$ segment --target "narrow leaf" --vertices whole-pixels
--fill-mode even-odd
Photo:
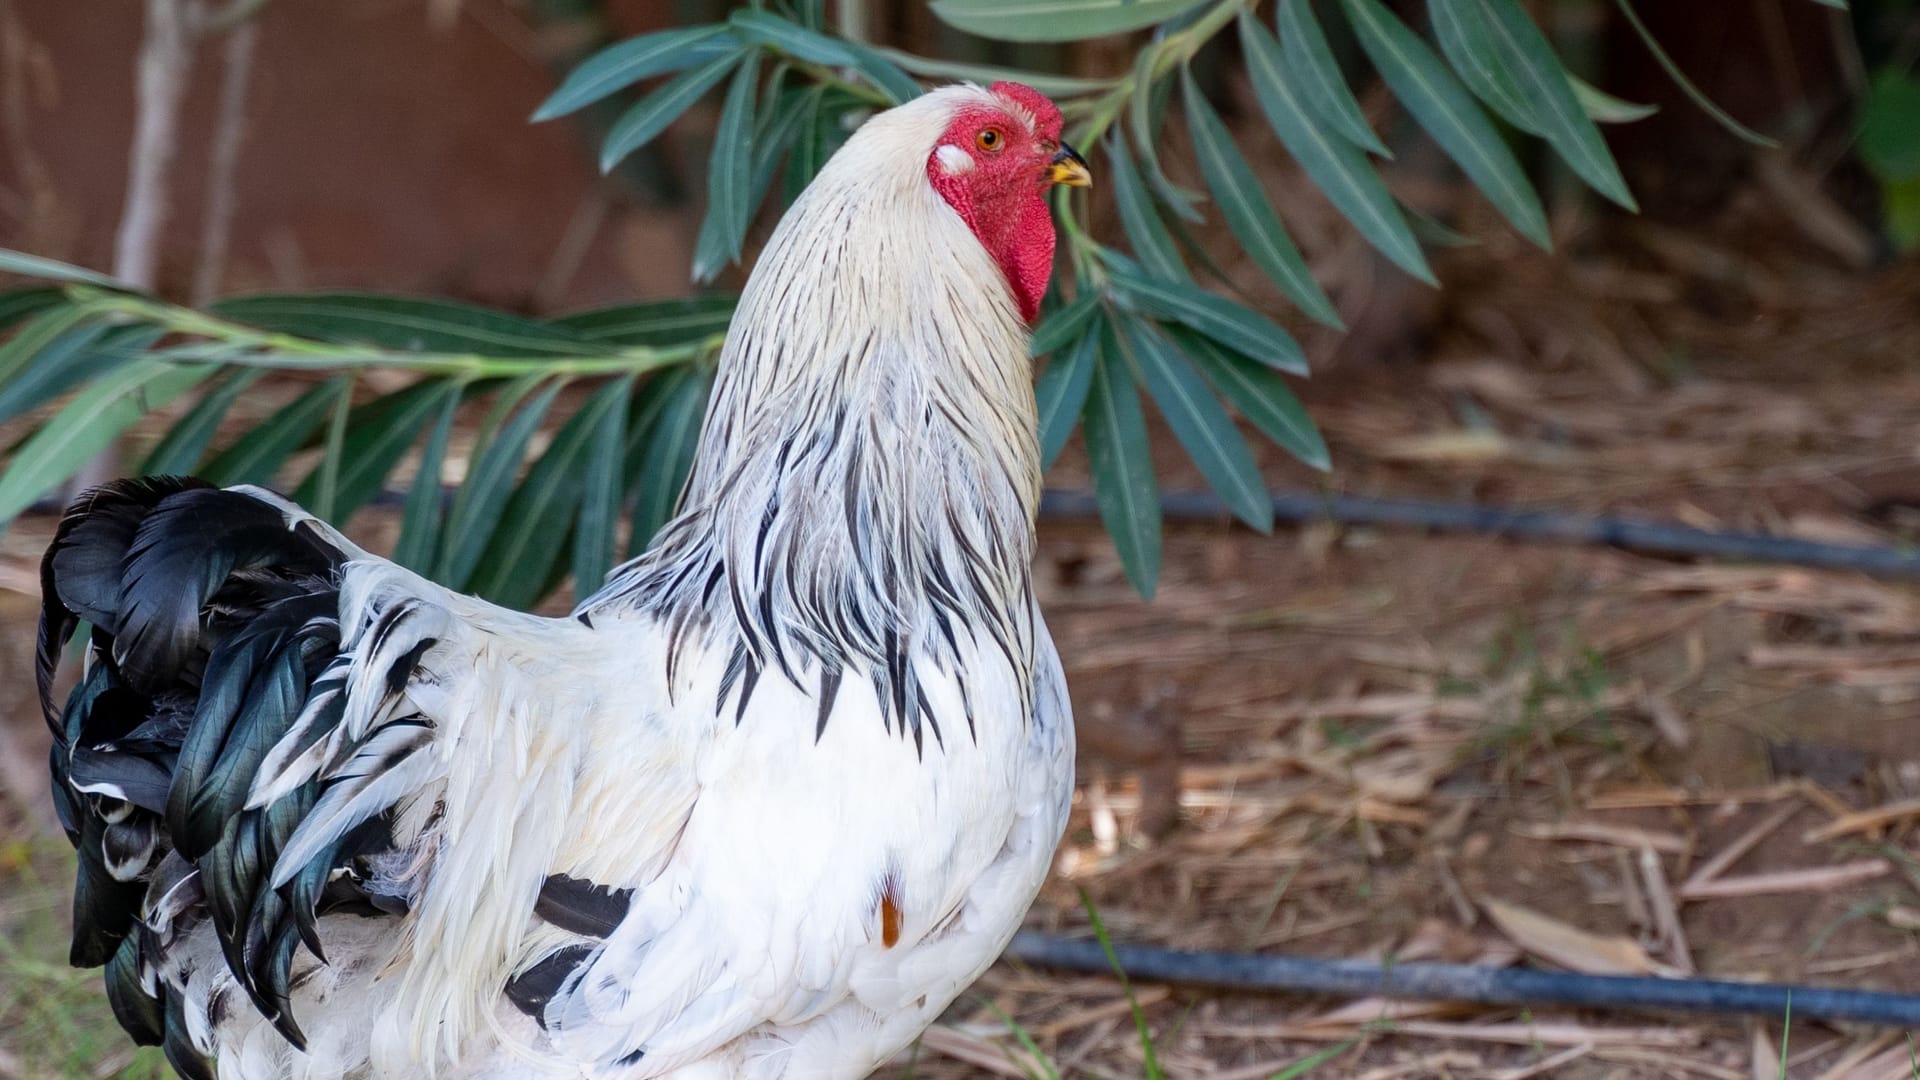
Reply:
[[[1569,73],[1569,79],[1583,110],[1597,123],[1629,123],[1648,118],[1659,111],[1659,106],[1628,101],[1610,94]]]
[[[30,286],[21,288],[0,292],[0,331],[5,331],[21,321],[49,309],[62,306],[68,302],[65,292],[60,288],[48,286]]]
[[[38,499],[75,474],[83,464],[108,447],[124,431],[148,411],[162,406],[215,372],[209,365],[177,365],[145,359],[121,366],[91,384],[22,444],[0,476],[0,525],[9,522]]]
[[[705,372],[690,370],[675,384],[648,433],[639,466],[638,496],[635,502],[629,546],[629,556],[643,552],[659,528],[670,519],[686,484],[704,415],[710,386]]]
[[[1122,225],[1136,257],[1155,273],[1168,278],[1192,280],[1180,257],[1175,242],[1155,209],[1151,198],[1145,189],[1125,143],[1116,136],[1107,143],[1107,157],[1111,168],[1113,189]]]
[[[1161,556],[1161,513],[1146,426],[1132,377],[1108,328],[1092,373],[1084,421],[1084,432],[1097,505],[1129,579],[1143,596],[1151,600],[1156,588]]]
[[[919,56],[896,49],[883,47],[875,50],[905,70],[925,78],[955,81],[969,81],[988,86],[997,81],[1019,81],[1056,100],[1100,92],[1109,88],[1111,82],[1103,79],[1083,78],[988,65],[957,62],[943,59]]]
[[[1303,312],[1323,324],[1345,329],[1336,309],[1319,285],[1273,209],[1250,166],[1238,150],[1227,127],[1198,90],[1189,73],[1183,72],[1186,111],[1199,165],[1225,221],[1248,255]]]
[[[704,259],[697,258],[693,270],[695,280],[706,281],[740,256],[752,212],[749,196],[752,179],[752,137],[758,73],[758,54],[749,54],[736,71],[726,95],[709,160],[707,221],[714,229],[715,247]]]
[[[1389,159],[1392,154],[1371,128],[1345,80],[1323,30],[1313,12],[1311,0],[1279,0],[1276,9],[1277,30],[1282,52],[1289,69],[1298,73],[1301,94],[1318,115],[1335,133],[1361,149]]]
[[[1375,248],[1411,275],[1430,285],[1436,282],[1413,235],[1363,151],[1321,129],[1313,120],[1304,95],[1288,70],[1278,42],[1249,13],[1240,14],[1239,29],[1247,68],[1260,104],[1281,141],[1328,198]]]
[[[1552,250],[1545,214],[1529,182],[1491,121],[1481,112],[1462,85],[1417,35],[1377,0],[1348,0],[1347,7],[1360,43],[1387,84],[1415,118],[1519,232],[1544,250]]]
[[[303,294],[265,294],[227,299],[210,306],[213,314],[254,327],[327,342],[372,345],[387,349],[434,352],[473,352],[491,356],[591,355],[599,350],[562,327],[477,306],[447,301],[340,292]]]
[[[95,285],[118,290],[135,291],[132,287],[109,276],[71,264],[6,248],[0,248],[0,273],[10,273],[43,280]]]
[[[0,421],[10,420],[43,404],[111,368],[138,358],[163,334],[159,329],[141,325],[110,327],[100,322],[76,327],[46,343],[25,365],[0,385]],[[137,339],[129,339],[130,332],[139,334]]]
[[[572,517],[582,492],[586,459],[605,414],[624,410],[626,399],[615,382],[590,397],[558,430],[549,446],[512,492],[470,578],[469,589],[477,595],[512,608],[529,609],[541,598],[550,570],[555,566],[569,535],[561,523]]]
[[[457,402],[461,394],[461,384],[450,380],[427,380],[353,408],[347,420],[347,432],[341,444],[331,520],[343,522],[380,491],[381,486],[431,420],[445,412],[449,401]],[[311,506],[321,502],[320,491],[324,469],[317,465],[295,492],[294,501]]]
[[[1523,100],[1530,103],[1542,134],[1574,171],[1603,196],[1631,211],[1638,208],[1596,126],[1581,107],[1565,70],[1545,36],[1515,0],[1459,0],[1474,7],[1485,18],[1496,63],[1511,71]],[[1347,0],[1350,12],[1358,0]]]
[[[1165,173],[1158,154],[1160,121],[1165,111],[1165,93],[1171,84],[1170,80],[1155,80],[1153,72],[1159,49],[1149,46],[1138,53],[1133,70],[1134,88],[1128,103],[1128,128],[1132,145],[1136,148],[1146,181],[1176,217],[1195,223],[1205,221],[1197,207],[1200,195],[1174,183]]]
[[[189,475],[194,473],[225,416],[240,395],[264,373],[261,369],[244,368],[225,373],[180,420],[175,422],[136,470],[142,475]]]
[[[707,294],[689,298],[642,303],[590,310],[551,320],[556,324],[587,340],[605,345],[663,347],[701,340],[725,333],[738,298],[731,294]]]
[[[1522,93],[1515,72],[1500,61],[1492,30],[1482,10],[1472,3],[1442,3],[1429,5],[1428,11],[1434,32],[1443,53],[1469,88],[1508,123],[1529,134],[1540,135],[1544,132],[1537,105]]]
[[[221,486],[241,484],[268,484],[288,457],[303,446],[326,418],[339,396],[349,391],[352,381],[350,376],[339,375],[311,387],[268,419],[249,431],[202,468],[201,476]]]
[[[820,33],[763,10],[747,9],[735,11],[729,20],[742,38],[774,48],[794,58],[831,67],[853,69],[895,104],[917,97],[921,87],[889,58],[858,43]]]
[[[1150,315],[1183,324],[1280,370],[1303,376],[1309,368],[1303,349],[1283,328],[1248,308],[1189,284],[1154,278],[1120,260],[1112,259],[1113,281],[1124,304]]]
[[[1212,384],[1237,411],[1262,432],[1304,463],[1323,472],[1330,468],[1330,456],[1326,444],[1301,403],[1282,379],[1257,361],[1224,349],[1199,334],[1176,328],[1171,331],[1185,353],[1196,362]]]
[[[553,94],[542,103],[530,119],[536,123],[558,118],[609,96],[645,78],[679,71],[732,51],[738,44],[722,25],[716,24],[665,30],[629,39],[601,49],[575,67]]]
[[[1272,502],[1252,452],[1212,390],[1175,346],[1151,324],[1135,319],[1125,321],[1120,332],[1121,347],[1129,353],[1146,387],[1178,441],[1210,485],[1242,521],[1264,533],[1272,528]]]
[[[1054,351],[1036,386],[1036,397],[1039,443],[1043,470],[1052,466],[1064,448],[1086,404],[1093,373],[1097,361],[1102,330],[1097,326],[1090,326],[1067,348]]]
[[[420,462],[403,507],[401,529],[394,553],[394,561],[410,569],[424,573],[429,570],[438,544],[438,533],[443,514],[441,476],[446,450],[465,388],[445,398],[421,454]]]
[[[1029,354],[1035,357],[1044,356],[1075,340],[1096,313],[1099,299],[1098,291],[1083,283],[1075,299],[1045,316],[1032,333]]]
[[[727,53],[696,68],[682,72],[630,107],[610,129],[603,143],[600,164],[603,172],[610,172],[621,160],[653,139],[728,74],[741,59],[740,52]]]
[[[932,5],[935,15],[951,26],[983,37],[1011,41],[1042,42],[1067,41],[1121,34],[1171,19],[1198,5],[1199,0],[935,0]]]
[[[751,169],[752,187],[749,197],[749,205],[756,208],[762,203],[796,135],[800,131],[810,105],[810,97],[817,91],[812,87],[794,87],[782,91],[770,86],[769,102],[763,109],[755,131]]]
[[[101,316],[102,310],[94,304],[73,304],[47,310],[34,317],[13,336],[0,346],[0,385],[15,378],[33,359],[75,330],[80,329]]]
[[[315,515],[325,521],[336,522],[344,520],[336,516],[336,498],[338,493],[340,462],[346,436],[347,420],[351,411],[351,393],[341,393],[335,401],[319,461],[308,479],[317,478],[309,507]]]
[[[572,569],[576,604],[599,589],[614,561],[623,487],[622,471],[627,422],[635,379],[631,375],[610,382],[586,408],[599,404],[599,417],[587,447],[579,512],[573,531]]]
[[[503,524],[501,511],[513,493],[513,485],[528,444],[563,385],[562,380],[550,380],[544,389],[534,393],[526,404],[500,422],[483,425],[483,437],[493,427],[491,437],[479,440],[466,477],[458,491],[444,525],[445,537],[436,579],[451,588],[465,590],[494,530]],[[503,401],[495,410],[495,418],[502,417]],[[516,388],[511,386],[503,394],[512,394]]]

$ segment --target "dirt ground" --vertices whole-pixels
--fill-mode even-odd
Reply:
[[[1920,591],[1912,584],[1789,567],[1666,561],[1595,547],[1544,546],[1319,524],[1263,536],[1229,526],[1170,525],[1159,596],[1136,598],[1097,523],[1047,521],[1037,574],[1066,666],[1084,743],[1074,819],[1031,926],[1084,935],[1083,891],[1117,941],[1327,957],[1390,957],[1920,989]],[[1773,182],[1751,184],[1688,232],[1649,222],[1625,223],[1592,242],[1581,220],[1559,222],[1568,255],[1548,258],[1501,237],[1441,257],[1445,294],[1410,293],[1352,241],[1307,242],[1343,310],[1365,312],[1349,337],[1306,333],[1319,375],[1302,393],[1333,447],[1335,470],[1323,479],[1267,449],[1273,485],[1607,513],[1861,543],[1912,544],[1920,534],[1920,266],[1861,269],[1843,218],[1784,214]],[[1773,1018],[1765,1022],[1239,996],[1144,984],[1135,987],[1166,1075],[1197,1080],[1264,1080],[1333,1047],[1313,1075],[1356,1077],[1776,1077],[1783,1053],[1789,1076],[1852,1080],[1910,1076],[1909,1043],[1896,1033]],[[0,866],[0,1077],[156,1075],[155,1057],[126,1052],[88,974],[64,969],[65,852],[41,800],[6,808]],[[1143,1055],[1117,981],[999,965],[890,1078],[1037,1074],[1021,1033],[1065,1076],[1142,1077]],[[39,518],[0,537],[0,676],[12,690],[0,721],[0,788],[36,792],[46,740],[27,688],[36,560],[51,525]],[[1162,488],[1195,490],[1200,477],[1162,436]],[[1048,483],[1085,487],[1077,447]]]

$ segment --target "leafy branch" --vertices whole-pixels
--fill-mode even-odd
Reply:
[[[935,14],[961,30],[1010,41],[1058,41],[1152,29],[1129,69],[1108,78],[1069,77],[928,58],[847,39],[823,25],[820,3],[754,3],[711,25],[672,28],[613,44],[580,63],[533,116],[544,121],[631,97],[606,133],[599,160],[608,169],[671,128],[700,99],[721,96],[707,167],[707,207],[692,263],[699,282],[743,258],[757,221],[796,196],[865,115],[921,93],[921,79],[1022,80],[1060,101],[1073,142],[1104,154],[1100,175],[1122,227],[1123,248],[1092,235],[1089,196],[1063,190],[1056,199],[1065,265],[1035,335],[1042,450],[1050,464],[1079,426],[1085,437],[1099,507],[1132,581],[1150,596],[1158,576],[1161,518],[1141,389],[1200,472],[1246,524],[1265,531],[1273,521],[1255,456],[1232,414],[1310,466],[1327,468],[1328,449],[1283,377],[1307,373],[1303,349],[1276,321],[1198,284],[1193,267],[1218,273],[1189,228],[1215,213],[1254,263],[1305,317],[1338,329],[1341,316],[1315,280],[1248,162],[1275,139],[1373,248],[1417,279],[1435,280],[1410,222],[1376,170],[1389,147],[1366,122],[1329,40],[1329,26],[1349,35],[1402,106],[1521,235],[1547,248],[1546,216],[1509,143],[1516,131],[1541,138],[1596,191],[1629,210],[1634,204],[1593,122],[1633,109],[1573,80],[1517,0],[1433,0],[1427,7],[1433,44],[1378,0],[1339,0],[1317,8],[1306,1],[1179,0],[935,0]],[[240,296],[194,311],[76,268],[5,252],[0,269],[55,282],[0,295],[0,329],[19,328],[0,349],[0,421],[62,401],[12,452],[0,479],[0,523],[15,516],[151,410],[199,394],[140,464],[146,470],[195,471],[218,483],[263,482],[302,469],[295,497],[337,521],[368,503],[411,458],[420,461],[402,502],[401,561],[501,602],[529,606],[571,572],[579,593],[593,589],[613,560],[621,522],[636,553],[670,512],[686,472],[732,298],[709,296],[535,320],[463,305],[354,294]],[[1229,30],[1269,130],[1234,132],[1205,94],[1200,59],[1216,66]],[[269,369],[308,381],[278,413],[221,442],[227,415]],[[441,492],[457,414],[478,414],[479,435],[450,501]],[[1185,122],[1199,188],[1184,187],[1162,131],[1175,114]],[[530,462],[535,435],[564,399],[572,412]],[[405,373],[413,382],[374,393],[363,376],[377,370]]]

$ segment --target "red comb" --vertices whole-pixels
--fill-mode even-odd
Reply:
[[[1058,139],[1062,127],[1062,118],[1059,109],[1049,98],[1030,87],[1020,83],[1008,81],[998,81],[990,87],[991,92],[1025,109],[1033,115],[1037,132],[1045,137]]]

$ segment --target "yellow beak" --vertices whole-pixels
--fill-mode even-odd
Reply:
[[[1083,158],[1069,146],[1062,143],[1048,165],[1047,178],[1052,184],[1079,187],[1091,187],[1091,175]]]

